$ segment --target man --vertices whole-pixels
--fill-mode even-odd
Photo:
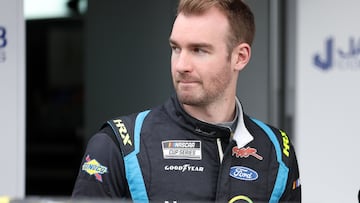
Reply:
[[[171,63],[172,78],[176,94],[162,105],[151,110],[117,118],[108,122],[89,142],[73,192],[73,197],[97,197],[126,198],[142,202],[154,201],[159,202],[249,202],[300,202],[301,191],[298,168],[295,152],[285,132],[265,124],[244,114],[242,107],[236,96],[236,88],[239,72],[246,66],[250,59],[255,27],[252,11],[240,0],[180,0],[176,19],[169,39],[172,50]]]

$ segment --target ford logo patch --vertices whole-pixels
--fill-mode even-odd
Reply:
[[[246,167],[240,166],[234,166],[230,168],[230,176],[237,179],[247,181],[252,181],[258,179],[258,173],[254,170]]]

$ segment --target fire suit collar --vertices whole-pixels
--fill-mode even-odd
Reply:
[[[177,124],[193,132],[198,135],[207,137],[208,138],[221,138],[229,140],[230,139],[231,131],[229,128],[209,123],[204,122],[197,119],[188,114],[182,107],[178,100],[177,96],[173,95],[170,100],[170,104],[169,102],[166,108],[169,112],[170,118],[171,116]],[[170,112],[174,111],[175,109],[175,113],[170,113]]]
[[[253,137],[248,130],[245,125],[244,119],[244,115],[243,111],[242,106],[237,97],[236,100],[236,105],[238,106],[239,112],[239,116],[237,126],[235,131],[233,135],[233,140],[236,141],[237,145],[238,149],[239,148],[243,147],[254,139]]]

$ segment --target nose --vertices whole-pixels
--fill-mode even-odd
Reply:
[[[180,53],[173,53],[172,56],[172,63],[173,69],[177,72],[182,73],[186,72],[190,72],[192,71],[191,58],[189,54],[185,51],[181,51]]]

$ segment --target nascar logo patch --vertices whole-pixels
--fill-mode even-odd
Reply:
[[[163,155],[164,159],[183,159],[196,160],[200,160],[202,159],[201,146],[201,141],[195,140],[169,140],[165,141],[162,141],[162,145]]]

